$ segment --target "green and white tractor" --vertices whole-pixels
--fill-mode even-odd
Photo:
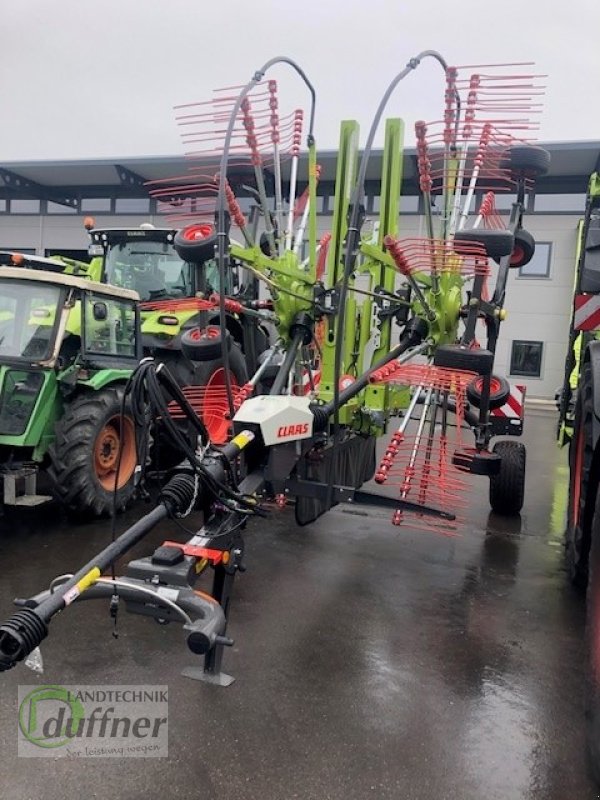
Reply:
[[[56,260],[0,254],[0,480],[2,505],[34,505],[51,498],[37,493],[37,473],[41,467],[50,475],[53,495],[74,515],[96,516],[111,512],[115,487],[117,510],[123,509],[133,495],[136,460],[135,428],[128,410],[121,414],[124,385],[141,356],[141,339],[139,331],[139,295],[134,291],[63,273],[64,266]]]

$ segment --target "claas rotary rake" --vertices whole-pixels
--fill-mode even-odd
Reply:
[[[174,445],[184,461],[161,492],[159,505],[74,574],[26,602],[0,629],[0,667],[7,669],[23,658],[45,637],[51,616],[78,599],[121,596],[129,610],[165,620],[183,619],[190,649],[205,656],[204,666],[186,671],[192,677],[222,684],[232,680],[220,670],[230,596],[234,575],[244,564],[243,528],[251,516],[266,514],[265,498],[294,499],[296,522],[307,525],[340,501],[389,508],[393,522],[454,534],[472,474],[488,476],[492,509],[516,514],[524,501],[524,450],[509,440],[489,449],[495,430],[489,411],[506,401],[506,380],[493,375],[494,356],[504,309],[508,270],[530,259],[535,245],[522,226],[525,196],[533,180],[548,168],[548,153],[527,143],[535,128],[527,113],[539,111],[540,80],[521,65],[509,76],[500,67],[450,68],[436,51],[425,51],[409,61],[385,91],[359,159],[359,124],[350,120],[341,124],[331,231],[319,230],[317,215],[318,166],[314,133],[315,92],[304,72],[289,58],[275,58],[265,64],[246,85],[216,93],[211,102],[178,109],[191,166],[185,174],[150,186],[174,225],[182,226],[175,243],[185,260],[206,263],[206,247],[214,248],[213,272],[197,302],[218,302],[220,331],[225,331],[235,314],[267,312],[277,331],[250,380],[240,388],[231,379],[227,338],[221,336],[223,369],[210,397],[227,443],[218,447],[183,395],[173,400],[195,431],[192,439],[166,424]],[[399,236],[399,211],[403,158],[403,122],[396,117],[385,120],[379,213],[369,216],[364,183],[376,133],[393,90],[427,58],[436,61],[444,72],[442,120],[415,124],[424,236]],[[195,508],[204,512],[204,526],[186,543],[167,542],[151,556],[130,561],[124,578],[102,578],[103,571],[166,516],[184,516]],[[131,380],[132,405],[143,410],[139,420],[171,419],[163,391],[169,370],[146,358]],[[290,65],[307,87],[309,110],[282,110],[271,68]],[[211,331],[201,325],[182,334],[182,349],[192,360]],[[506,226],[495,210],[494,193],[505,190],[516,195]],[[210,565],[214,576],[210,594],[195,594],[191,588]],[[376,458],[376,445],[395,417],[394,431]],[[364,491],[362,485],[374,477],[387,493]],[[254,209],[247,219],[241,207],[249,199]]]

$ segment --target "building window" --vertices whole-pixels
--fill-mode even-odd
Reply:
[[[36,199],[12,199],[10,202],[10,212],[14,214],[40,214],[40,201]]]
[[[116,200],[115,209],[116,213],[147,213],[150,209],[150,202],[148,198],[117,198]]]
[[[5,213],[7,210],[7,200],[5,199],[0,199],[0,213]]]
[[[564,212],[583,213],[585,209],[585,194],[536,194],[534,201],[534,209],[536,213],[547,212]]]
[[[81,212],[111,212],[111,198],[81,198]]]
[[[510,374],[514,376],[519,376],[537,378],[541,377],[543,342],[535,341],[516,340],[512,342],[510,369]]]
[[[420,197],[416,195],[401,195],[399,201],[399,209],[400,213],[418,213],[419,209]]]
[[[519,278],[549,278],[550,274],[550,266],[551,262],[552,246],[550,242],[536,242],[534,255],[530,262],[519,269]]]
[[[71,249],[66,249],[58,247],[60,248],[46,248],[44,252],[46,257],[58,257],[62,256],[84,262],[87,264],[89,262],[90,258],[87,250]]]
[[[76,207],[58,203],[51,201],[47,201],[47,214],[73,214],[78,212]]]
[[[516,194],[510,193],[497,192],[494,196],[494,205],[496,210],[500,212],[511,212],[513,203],[516,201]],[[481,199],[483,199],[482,195]]]

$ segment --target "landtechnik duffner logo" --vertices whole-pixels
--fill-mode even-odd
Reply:
[[[18,755],[26,757],[168,757],[168,687],[164,685],[120,685],[92,686],[28,685],[18,687]]]

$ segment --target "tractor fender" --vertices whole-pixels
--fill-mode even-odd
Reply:
[[[97,391],[108,385],[116,383],[124,383],[128,380],[132,373],[132,369],[109,369],[111,368],[98,371],[87,380],[77,380],[77,386]]]
[[[594,414],[593,418],[592,435],[593,446],[595,451],[600,439],[600,341],[594,341],[589,343],[584,355],[584,363],[588,362],[591,366],[593,393]]]

